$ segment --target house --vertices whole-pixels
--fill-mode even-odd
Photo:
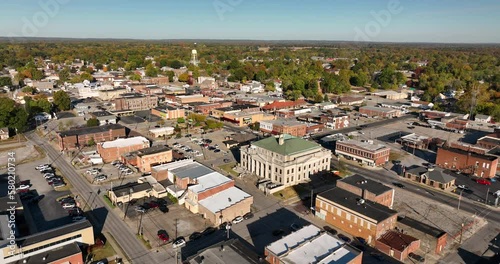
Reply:
[[[263,179],[268,179],[274,183],[286,186],[292,186],[304,181],[308,181],[311,175],[330,169],[331,152],[317,144],[304,139],[285,134],[274,137],[269,137],[253,143],[250,146],[240,147],[241,157],[241,167]]]
[[[393,230],[389,230],[378,239],[375,244],[375,248],[399,261],[403,261],[407,259],[409,254],[417,251],[420,247],[420,240],[414,237],[407,234],[404,234],[398,231]]]
[[[259,121],[259,127],[261,132],[268,133],[275,135],[284,134],[289,134],[293,136],[302,137],[306,135],[306,130],[307,126],[305,123],[299,122],[295,120],[284,120],[283,119],[279,120]]]
[[[490,123],[492,121],[492,117],[488,115],[478,114],[477,113],[474,119],[476,122],[485,123]]]
[[[479,154],[474,152],[464,150],[456,148],[442,147],[438,148],[436,160],[436,165],[440,167],[445,169],[449,169],[459,171],[472,175],[483,178],[491,178],[495,177],[497,171],[498,161],[498,157],[490,155]]]
[[[325,263],[361,264],[362,260],[363,252],[333,236],[328,233],[324,232],[314,225],[308,225],[266,246],[264,253],[267,262],[271,264],[317,263]]]
[[[91,117],[96,119],[99,121],[99,125],[101,126],[111,124],[116,124],[116,116],[106,111],[97,111],[99,112],[94,112],[90,113],[90,115]]]
[[[444,190],[449,190],[454,188],[456,178],[444,172],[440,169],[431,167],[426,168],[421,166],[414,165],[408,168],[404,168],[404,177],[417,182],[434,188],[438,188]]]
[[[5,128],[0,128],[0,140],[5,140],[9,139],[10,135],[9,137],[9,131],[8,127],[3,127]]]
[[[394,200],[394,189],[387,186],[379,182],[368,179],[358,174],[356,174],[337,181],[336,186],[341,189],[348,191],[362,198],[362,199],[372,201],[388,207],[392,208]]]
[[[123,154],[134,151],[150,147],[150,141],[142,136],[126,138],[119,138],[115,140],[101,143],[97,143],[97,151],[100,155],[103,160],[103,162],[108,163],[119,159]]]
[[[172,105],[164,105],[151,109],[151,114],[162,118],[163,119],[171,119],[184,118],[185,116],[185,111],[183,108],[171,106]]]
[[[108,196],[110,200],[113,204],[118,205],[128,203],[131,201],[141,199],[145,197],[149,197],[152,196],[152,185],[148,182],[130,182],[123,185],[112,187],[108,192]]]
[[[403,115],[403,113],[401,110],[388,108],[380,107],[366,106],[364,106],[359,108],[359,113],[362,114],[366,115],[370,117],[374,117],[376,116],[386,118],[394,118],[399,117]]]
[[[447,243],[448,234],[444,231],[434,226],[429,225],[409,217],[405,216],[406,217],[400,216],[402,217],[398,217],[398,221],[396,226],[397,230],[405,234],[415,237],[419,238],[421,241],[421,246],[424,247],[427,252],[432,252],[436,254],[441,254],[446,247]]]
[[[118,124],[112,124],[96,127],[90,127],[73,129],[66,131],[58,132],[56,136],[57,138],[59,147],[61,151],[66,150],[72,150],[77,149],[86,145],[93,142],[97,143],[109,141],[119,138],[123,138],[126,137],[126,132],[125,127]]]
[[[264,85],[259,82],[255,81],[250,82],[252,83],[245,84],[240,86],[240,91],[247,93],[252,93],[252,94],[256,93],[260,93],[264,92]]]
[[[151,147],[139,149],[139,150],[129,152],[121,155],[121,161],[126,164],[136,167],[141,173],[151,172],[151,167],[156,165],[163,164],[173,161],[173,154],[172,149],[166,146],[162,145],[157,145]]]
[[[384,164],[389,161],[390,148],[384,145],[378,144],[374,144],[373,141],[366,141],[349,140],[345,141],[336,141],[335,153],[337,156],[357,161],[362,164],[366,164],[369,166],[380,166]]]
[[[397,221],[397,212],[389,208],[378,203],[367,200],[350,192],[337,187],[321,193],[317,195],[315,205],[315,216],[355,237],[360,237],[366,240],[369,245],[374,245],[376,240],[382,236],[385,232],[394,228]]]

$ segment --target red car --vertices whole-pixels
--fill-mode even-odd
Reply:
[[[150,209],[151,208],[158,208],[159,206],[159,204],[157,202],[153,201],[149,202]]]
[[[159,230],[157,234],[158,238],[162,241],[164,242],[168,242],[169,241],[169,237],[166,231],[164,230]]]
[[[476,182],[483,185],[489,185],[487,186],[491,185],[491,182],[485,179],[477,179]]]

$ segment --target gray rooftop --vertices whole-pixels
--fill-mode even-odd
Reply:
[[[198,177],[206,175],[215,171],[209,168],[198,163],[193,163],[179,168],[174,169],[171,171],[176,177],[183,178],[190,177],[188,178],[194,179],[198,178]]]
[[[51,250],[47,251],[19,260],[9,263],[12,264],[44,264],[55,263],[59,260],[68,257],[78,254],[82,252],[79,247],[77,242],[73,242],[73,243],[61,246]]]
[[[117,124],[108,124],[110,125],[106,125],[95,127],[90,127],[75,129],[59,132],[60,137],[65,137],[69,136],[93,134],[106,132],[110,130],[115,130],[124,129],[126,128],[121,125]]]
[[[131,193],[135,193],[150,189],[151,189],[151,185],[147,182],[142,183],[132,182],[131,182],[126,184],[118,186],[112,188],[112,190],[115,194],[116,197],[119,197],[127,195],[131,192]]]
[[[374,181],[366,178],[358,174],[356,174],[351,176],[343,178],[341,181],[362,189],[366,190],[376,195],[379,195],[387,192],[392,190],[393,189],[379,182]]]
[[[318,196],[330,201],[343,207],[348,208],[352,211],[356,212],[360,215],[370,218],[376,221],[376,222],[380,222],[398,213],[397,212],[387,207],[374,202],[365,200],[363,204],[359,204],[360,197],[342,189],[338,188],[334,188],[319,194]]]
[[[430,170],[424,167],[414,165],[407,169],[406,172],[409,173],[416,175],[421,175],[425,174],[426,175],[432,180],[441,183],[447,183],[452,181],[456,179],[456,178],[448,174],[444,173],[441,169],[437,168],[430,169]]]
[[[42,232],[34,234],[29,236],[23,237],[16,239],[18,246],[24,247],[38,243],[44,241],[71,233],[88,228],[88,227],[92,227],[91,223],[87,220],[81,221],[69,224],[59,227]]]
[[[193,264],[198,264],[202,263],[207,264],[232,264],[236,263],[241,264],[255,264],[264,263],[261,261],[259,261],[259,256],[253,251],[246,247],[243,243],[236,239],[233,239],[228,241],[224,241],[213,245],[198,252],[197,254],[190,257],[186,260],[186,263]],[[220,251],[222,247],[224,250]]]
[[[385,112],[386,113],[397,111],[395,109],[379,107],[368,106],[364,106],[360,108],[360,110],[363,109],[371,111]]]

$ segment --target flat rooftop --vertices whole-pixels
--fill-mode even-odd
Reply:
[[[140,136],[136,137],[126,138],[121,138],[111,141],[109,141],[102,143],[101,147],[104,148],[126,147],[142,144],[150,144],[150,141],[144,137]]]
[[[98,111],[90,113],[92,115],[96,117],[112,116],[114,116],[114,115],[107,111]]]
[[[329,201],[345,208],[358,214],[374,220],[376,222],[380,222],[396,214],[398,212],[387,207],[374,202],[365,199],[363,204],[359,203],[361,197],[357,196],[352,193],[339,188],[334,188],[317,195],[325,200]]]
[[[372,144],[368,142],[364,142],[356,140],[348,140],[346,141],[339,141],[338,140],[337,145],[341,144],[342,145],[348,145],[359,148],[369,151],[377,151],[385,149],[388,149],[388,147],[384,145],[380,144]]]
[[[249,109],[258,108],[258,106],[246,104],[242,104],[244,105],[235,105],[228,107],[216,108],[215,110],[226,112],[231,111],[235,111]]]
[[[42,242],[47,240],[66,235],[69,233],[73,233],[93,226],[91,224],[87,219],[83,221],[75,222],[59,227],[42,232],[27,236],[16,239],[18,246],[24,247]]]
[[[385,185],[379,182],[374,181],[366,178],[358,174],[357,174],[347,177],[346,177],[341,180],[340,181],[362,189],[364,189],[376,195],[380,195],[393,190],[392,188]]]
[[[227,189],[200,201],[199,200],[199,204],[206,208],[213,213],[220,212],[222,210],[230,207],[237,203],[242,201],[247,198],[251,197],[251,195],[235,187],[231,187]]]
[[[259,256],[253,251],[248,248],[241,242],[237,239],[233,239],[228,241],[224,241],[211,246],[199,252],[195,255],[187,259],[186,263],[193,264],[201,264],[199,263],[208,264],[262,264],[263,262],[259,260]],[[224,250],[220,251],[222,247]]]
[[[43,264],[56,263],[58,260],[72,256],[82,253],[79,246],[78,246],[77,242],[73,242],[73,243],[61,246],[51,250],[47,251],[19,260],[9,263],[12,264]]]
[[[429,137],[416,135],[417,134],[414,133],[403,136],[400,138],[405,141],[416,142],[420,142],[431,139]]]
[[[215,171],[197,162],[190,159],[185,159],[187,160],[182,160],[152,167],[153,170],[158,171],[167,170],[174,175],[179,178],[188,178],[195,179],[201,176],[203,176],[211,173]]]
[[[412,218],[408,217],[398,217],[398,219],[397,223],[400,224],[404,225],[424,233],[432,236],[438,238],[446,234],[446,232],[442,230],[424,223]]]
[[[293,119],[277,119],[279,120],[275,120],[261,121],[261,123],[270,123],[274,125],[291,126],[300,126],[305,124],[303,123]]]
[[[90,127],[74,129],[66,131],[62,131],[58,134],[62,137],[72,136],[83,135],[101,133],[106,132],[110,130],[117,130],[124,129],[126,128],[121,125],[117,124],[108,124],[110,125],[106,125],[95,127]]]
[[[216,187],[230,182],[232,181],[231,179],[219,173],[214,171],[214,172],[196,178],[198,184],[190,186],[188,188],[195,193],[200,193],[205,191]]]
[[[129,156],[137,156],[141,157],[143,156],[156,154],[168,151],[172,150],[171,149],[171,148],[164,145],[159,145],[147,148],[146,148],[136,151],[131,152],[127,154],[124,155]]]
[[[469,152],[461,149],[446,147],[442,147],[442,149],[459,154],[464,155],[469,155],[473,157],[481,159],[486,160],[492,161],[498,159],[498,157],[489,155],[485,155],[479,154],[475,152]],[[438,151],[439,153],[439,148]]]
[[[126,184],[114,187],[112,189],[116,197],[120,197],[125,196],[130,194],[128,193],[135,193],[151,189],[151,185],[147,182],[141,183],[135,182],[131,182]]]
[[[381,112],[388,113],[392,112],[397,111],[397,110],[389,108],[379,107],[368,106],[367,106],[360,107],[360,110],[365,110]]]

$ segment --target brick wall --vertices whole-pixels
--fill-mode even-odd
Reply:
[[[475,174],[476,176],[484,178],[491,178],[495,176],[498,164],[498,158],[493,160],[486,159],[474,154],[467,154],[443,148],[439,148],[437,152],[436,163],[440,167],[453,170],[461,170],[467,173]]]
[[[90,134],[80,135],[68,136],[61,138],[58,133],[57,137],[59,141],[59,146],[61,150],[71,150],[76,148],[76,144],[79,144],[79,146],[83,146],[87,144],[92,138],[95,143],[110,141],[118,138],[122,138],[126,137],[126,132],[124,127],[119,129],[111,130],[101,133]]]
[[[57,260],[50,262],[52,264],[65,264],[69,263],[73,264],[82,264],[84,263],[82,254],[80,251],[80,253]]]
[[[222,222],[231,221],[238,216],[242,216],[247,213],[251,211],[251,206],[253,203],[253,197],[249,197],[235,204],[228,208],[222,209]],[[221,222],[221,212],[213,213],[204,207],[200,205],[199,208],[199,213],[205,216],[205,218],[209,220],[213,225],[219,225]]]
[[[207,190],[203,192],[198,194],[198,201],[200,201],[216,194],[231,187],[234,187],[234,181],[230,181],[230,182],[224,184]]]
[[[145,145],[144,144],[140,144],[123,147],[118,147],[104,148],[103,149],[102,144],[97,144],[97,151],[100,155],[105,163],[108,163],[118,159],[124,154],[130,152],[136,151],[145,148],[149,147],[149,144]]]
[[[141,172],[150,172],[151,170],[151,165],[154,164],[162,164],[170,162],[173,160],[172,151],[173,150],[169,150],[167,151],[153,154],[149,155],[145,155],[141,157],[138,156],[136,160],[136,165],[134,166],[137,166]]]
[[[345,190],[357,195],[358,196],[363,197],[363,199],[375,202],[383,205],[388,207],[392,207],[393,190],[389,191],[388,191],[378,196],[366,190],[363,191],[363,189],[357,186],[354,186],[350,184],[346,183],[342,181],[337,181],[337,187],[338,187]]]

